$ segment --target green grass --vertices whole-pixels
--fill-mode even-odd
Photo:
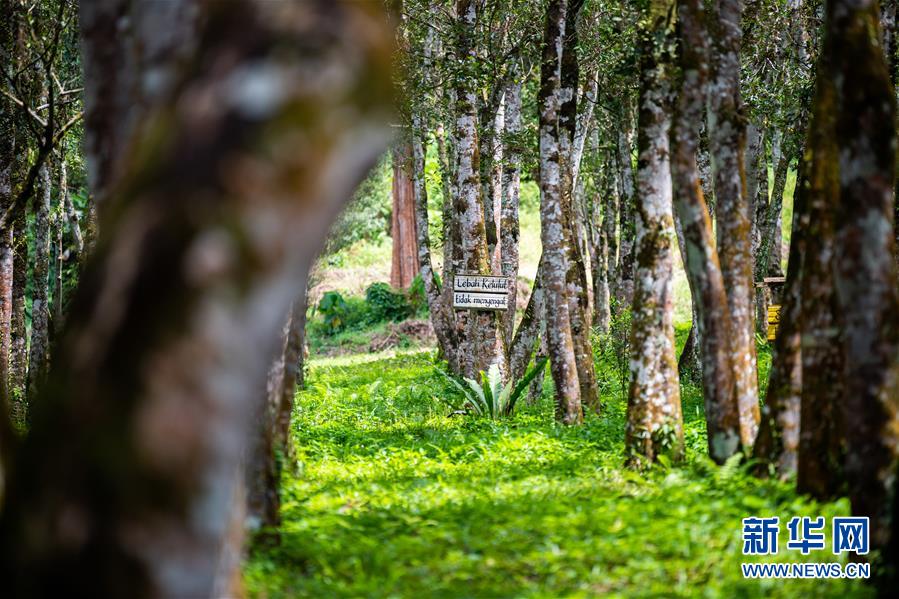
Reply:
[[[744,581],[741,576],[741,518],[752,515],[778,515],[782,522],[794,515],[841,515],[849,510],[846,501],[822,505],[796,496],[790,484],[754,479],[738,466],[716,467],[705,458],[705,436],[700,393],[694,386],[684,386],[687,456],[683,464],[639,474],[623,468],[624,403],[610,364],[599,363],[605,410],[601,417],[589,416],[583,426],[566,428],[554,424],[549,387],[537,405],[526,406],[513,418],[499,422],[451,415],[441,396],[451,392],[436,371],[431,351],[394,355],[351,356],[313,361],[306,390],[298,394],[292,432],[297,461],[284,477],[283,520],[280,546],[253,545],[243,573],[248,592],[255,597],[585,597],[597,596],[812,597],[867,596],[867,589],[851,581]],[[785,549],[785,529],[781,534],[780,561],[831,561],[830,551],[813,552],[809,557]]]

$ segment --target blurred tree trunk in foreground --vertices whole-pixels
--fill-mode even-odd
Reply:
[[[417,243],[413,181],[413,152],[411,143],[397,143],[392,152],[392,170],[393,174],[392,189],[392,219],[391,224],[392,256],[390,282],[393,287],[399,289],[407,289],[419,271],[417,259],[418,252]]]
[[[129,154],[91,263],[84,274],[49,378],[36,402],[30,433],[12,459],[0,527],[0,567],[6,596],[80,596],[185,597],[232,596],[233,549],[240,537],[229,526],[247,427],[287,312],[335,214],[388,142],[391,38],[377,4],[327,1],[280,3],[246,0],[202,5],[204,30],[171,91],[141,128],[147,133]]]
[[[895,549],[895,541],[890,539],[891,509],[896,496],[897,426],[899,419],[899,281],[894,257],[893,189],[896,171],[896,129],[885,124],[896,122],[896,99],[888,63],[879,44],[878,2],[868,1],[831,0],[828,4],[826,27],[833,71],[825,74],[835,82],[836,112],[834,125],[839,152],[839,194],[835,214],[834,274],[845,348],[845,395],[841,403],[846,431],[847,457],[845,468],[853,514],[870,517],[872,549]],[[884,555],[883,588],[896,589],[897,553]]]

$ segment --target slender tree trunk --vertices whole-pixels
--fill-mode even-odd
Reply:
[[[451,165],[455,164],[455,159],[450,161],[443,125],[438,123],[435,133],[438,146],[438,155],[442,185],[442,230],[443,252],[442,278],[443,284],[439,289],[441,305],[450,311],[452,318],[447,319],[453,326],[447,335],[455,341],[448,347],[452,347],[453,355],[451,360],[444,347],[444,353],[451,364],[456,364],[452,371],[461,374],[461,366],[458,355],[458,344],[462,337],[462,332],[459,328],[460,323],[452,310],[453,300],[453,288],[452,281],[453,273],[461,268],[461,242],[458,223],[456,222],[452,199],[458,196],[455,177]],[[418,231],[421,236],[421,221],[418,220]],[[418,198],[424,197],[419,195],[417,199],[417,210],[420,210]],[[422,240],[419,236],[419,251],[420,253]],[[424,171],[424,162],[422,157],[421,168]],[[421,213],[417,213],[417,218],[421,218]],[[420,257],[420,267],[422,267],[422,261]]]
[[[806,231],[808,226],[807,193],[804,181],[806,172],[803,167],[798,175],[793,213],[793,221],[787,278],[784,290],[777,335],[774,346],[765,403],[761,410],[760,430],[752,454],[760,464],[756,471],[762,475],[773,474],[784,480],[793,477],[797,472],[802,390],[801,317],[802,259],[806,251],[805,244]]]
[[[9,364],[10,360],[12,315],[14,245],[13,230],[11,226],[4,232],[0,233],[0,409],[6,410],[12,407],[5,404],[9,397]],[[4,211],[13,201],[12,179],[15,159],[14,128],[13,113],[4,102],[0,107],[0,210]],[[9,23],[0,25],[0,41],[3,45],[2,51],[6,52],[8,44],[13,43]],[[8,414],[2,413],[0,417],[7,418]]]
[[[421,118],[416,116],[414,120],[412,148],[413,195],[415,204],[418,267],[424,284],[431,320],[441,353],[447,360],[450,370],[457,374],[461,373],[459,358],[455,318],[451,302],[452,294],[443,294],[433,267],[431,256],[431,246],[429,230],[428,201],[425,179],[425,147],[422,137],[425,133],[421,128]],[[444,279],[443,283],[444,289],[452,290],[452,281]]]
[[[505,146],[505,158],[502,175],[502,201],[500,234],[502,274],[510,278],[513,283],[509,290],[509,309],[503,314],[507,348],[511,346],[514,329],[517,297],[517,280],[519,268],[519,240],[520,236],[519,215],[519,201],[522,148],[519,147],[522,130],[521,103],[522,81],[513,81],[507,88],[505,94],[505,133],[509,140]]]
[[[760,226],[763,220],[758,216],[765,213],[768,202],[768,188],[767,165],[765,146],[765,133],[756,123],[750,122],[746,129],[746,150],[745,154],[746,176],[746,199],[749,205],[750,221],[750,235],[751,253],[755,264],[761,242],[761,235]]]
[[[392,250],[391,276],[390,281],[393,288],[404,289],[408,288],[419,271],[417,257],[418,255],[412,168],[412,150],[411,143],[398,143],[393,149],[392,218],[391,235],[393,243]]]
[[[280,513],[281,497],[280,490],[281,466],[290,456],[289,427],[297,388],[303,384],[304,345],[306,308],[306,290],[305,285],[292,305],[283,330],[282,344],[269,369],[264,396],[255,404],[254,428],[249,437],[246,454],[246,529],[253,533],[262,531],[273,541],[277,541],[277,531],[271,530],[280,525]]]
[[[9,374],[9,388],[11,400],[12,421],[19,429],[25,426],[27,404],[25,399],[27,375],[27,339],[25,306],[28,262],[27,227],[24,210],[21,210],[13,222],[12,232],[13,252],[13,276],[12,289]]]
[[[49,359],[49,299],[50,231],[50,215],[51,185],[49,169],[46,165],[41,168],[39,179],[39,186],[34,199],[34,238],[35,252],[33,265],[32,288],[31,333],[30,338],[28,366],[27,397],[30,404],[33,401],[46,376]]]
[[[615,181],[610,176],[608,165],[605,166],[607,171],[599,180],[599,188],[592,199],[591,230],[591,261],[593,281],[594,311],[593,319],[594,325],[602,334],[608,334],[611,322],[610,269],[610,238],[608,221],[612,221],[611,242],[614,242],[615,223],[613,219],[617,214],[613,207],[617,202],[617,187]]]
[[[635,216],[634,174],[632,159],[633,137],[633,120],[631,108],[627,102],[623,105],[622,122],[618,132],[618,153],[620,197],[619,212],[619,240],[618,271],[615,295],[618,305],[623,309],[629,309],[633,298],[634,264],[635,260],[633,248],[636,233]]]
[[[897,442],[896,423],[899,416],[899,282],[893,255],[893,184],[896,172],[896,129],[883,124],[896,122],[895,96],[888,65],[877,42],[878,16],[876,1],[855,2],[831,0],[827,20],[836,99],[835,131],[839,154],[839,198],[835,215],[834,271],[845,345],[845,394],[841,403],[846,429],[847,452],[846,471],[853,514],[871,518],[871,540],[874,550],[890,547],[890,516],[896,493]],[[892,562],[893,590],[895,583],[897,561]]]
[[[190,597],[235,596],[221,589],[233,573],[233,551],[223,555],[224,544],[239,546],[239,536],[228,537],[242,450],[253,406],[286,314],[335,215],[387,144],[392,94],[390,83],[391,37],[378,6],[356,2],[276,3],[246,0],[202,6],[205,28],[195,57],[182,65],[183,76],[146,125],[154,137],[141,141],[125,187],[107,217],[90,267],[84,272],[50,376],[37,402],[29,436],[14,458],[0,522],[0,571],[8,596],[73,596]],[[280,73],[277,81],[260,81],[252,99],[239,86],[223,89],[220,82],[238,80],[249,72]],[[221,101],[197,105],[195,99],[212,97]]]
[[[67,259],[63,242],[65,218],[65,208],[69,194],[66,160],[63,155],[59,163],[60,173],[57,208],[54,212],[52,220],[53,228],[56,234],[55,245],[55,286],[53,296],[52,327],[54,340],[61,332],[64,325],[64,299],[63,294],[64,272],[65,263]]]
[[[538,99],[539,119],[541,210],[541,238],[545,263],[542,275],[546,299],[547,345],[556,392],[556,418],[566,424],[577,424],[582,418],[580,387],[570,317],[570,303],[568,299],[566,276],[569,269],[566,241],[562,181],[563,159],[560,148],[560,78],[563,38],[566,25],[567,0],[550,0],[546,10],[546,19],[542,52],[541,83]]]
[[[535,345],[545,328],[546,301],[541,274],[544,267],[544,259],[541,255],[533,288],[529,300],[510,347],[510,380],[518,380],[525,374],[531,357],[535,350]]]
[[[672,212],[672,186],[669,156],[670,107],[667,98],[670,91],[666,61],[669,55],[663,48],[664,41],[656,42],[657,31],[665,31],[667,15],[653,19],[654,30],[644,32],[640,60],[641,82],[638,124],[638,138],[636,267],[631,339],[630,378],[625,445],[630,465],[640,467],[650,464],[661,454],[670,454],[676,459],[683,457],[683,426],[674,338],[673,311],[673,253],[676,240]]]
[[[680,59],[681,73],[671,132],[671,166],[675,205],[685,238],[687,259],[686,270],[698,316],[699,336],[701,341],[703,385],[710,457],[721,464],[740,449],[739,414],[734,394],[734,377],[729,336],[729,313],[722,274],[714,241],[709,214],[700,184],[696,158],[699,147],[699,127],[704,107],[703,91],[708,75],[707,32],[703,22],[702,7],[699,0],[678,0],[678,26],[680,34]]]
[[[750,206],[746,194],[744,155],[746,142],[746,132],[740,88],[740,65],[742,0],[716,0],[712,33],[712,77],[709,88],[709,126],[716,199],[718,249],[728,302],[735,391],[739,409],[741,443],[747,448],[753,445],[760,419],[757,382],[752,267]]]
[[[701,380],[702,365],[701,350],[701,342],[699,338],[699,318],[696,306],[696,301],[691,297],[691,322],[688,335],[678,360],[678,375],[681,380],[688,379],[695,381]],[[674,223],[682,265],[686,273],[688,263],[687,246],[679,216],[675,212],[674,217]]]
[[[597,239],[597,259],[593,262],[594,274],[594,292],[595,312],[594,321],[602,333],[608,333],[611,325],[612,311],[613,281],[617,268],[617,230],[619,198],[618,194],[617,165],[613,154],[607,158],[600,197],[594,198],[595,215],[593,222],[597,223],[599,219],[599,208],[602,208],[601,225],[595,224]]]

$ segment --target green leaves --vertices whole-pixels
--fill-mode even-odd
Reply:
[[[442,370],[437,370],[452,383],[454,387],[460,391],[465,398],[467,407],[476,415],[493,419],[512,415],[518,400],[525,391],[530,383],[537,375],[542,374],[548,359],[544,357],[518,381],[509,381],[503,385],[501,372],[497,364],[492,364],[486,373],[481,371],[481,383],[469,378],[458,379]]]

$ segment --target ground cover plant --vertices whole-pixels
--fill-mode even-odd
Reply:
[[[631,596],[730,597],[865,597],[872,592],[855,581],[745,581],[740,574],[741,550],[740,519],[747,516],[847,515],[848,502],[819,503],[797,496],[791,485],[755,478],[735,462],[719,468],[708,460],[700,391],[692,386],[683,387],[687,456],[682,466],[662,463],[643,475],[624,468],[623,437],[625,406],[613,372],[607,372],[602,416],[588,416],[582,428],[554,425],[549,376],[541,399],[531,406],[523,402],[512,418],[493,420],[454,415],[442,397],[453,390],[435,370],[433,352],[363,355],[313,360],[306,390],[299,393],[291,432],[296,464],[284,471],[281,545],[254,544],[244,571],[244,584],[253,597],[544,597]],[[836,559],[830,554],[782,554],[767,561]],[[611,362],[599,364],[602,371],[615,368]]]

